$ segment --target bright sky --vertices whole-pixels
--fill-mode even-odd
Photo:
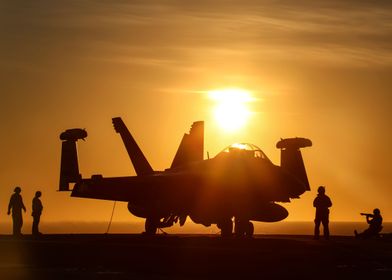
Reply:
[[[114,176],[135,174],[118,134],[112,129],[111,118],[121,115],[155,169],[162,170],[170,165],[183,133],[188,132],[192,121],[202,120],[206,121],[205,148],[212,157],[232,142],[251,142],[262,148],[275,164],[279,164],[279,152],[274,146],[281,137],[308,137],[315,146],[302,151],[313,191],[286,205],[290,213],[288,220],[311,220],[315,217],[312,203],[318,185],[324,185],[334,204],[331,213],[331,219],[340,221],[363,220],[358,214],[379,207],[386,221],[392,221],[391,157],[392,81],[392,4],[388,1],[255,1],[160,1],[4,1],[0,0],[0,126],[1,136],[0,156],[0,220],[4,220],[9,197],[16,185],[21,186],[26,205],[31,209],[31,200],[37,188],[43,192],[44,221],[109,220],[113,203],[109,202],[70,198],[67,193],[58,193],[60,146],[59,134],[67,128],[86,128],[89,134],[86,142],[79,143],[80,168],[85,177],[95,174]],[[247,113],[242,127],[230,131],[222,128],[216,120],[217,103],[207,92],[235,88],[251,92],[251,100],[242,103],[251,113]],[[118,221],[133,221],[124,204],[117,206],[114,219]]]

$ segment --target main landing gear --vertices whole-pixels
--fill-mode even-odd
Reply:
[[[153,217],[147,217],[145,223],[145,230],[144,234],[147,235],[155,235],[159,225],[161,219]]]
[[[184,217],[170,216],[162,220],[158,217],[150,217],[146,218],[145,225],[145,230],[144,235],[155,235],[158,229],[158,228],[162,228],[172,226],[179,219],[182,225],[185,221]],[[254,232],[254,228],[253,223],[246,219],[235,218],[234,236],[240,238],[245,237],[249,238],[253,236]],[[217,223],[217,227],[221,230],[221,237],[231,237],[233,233],[233,222],[231,218],[226,218]]]
[[[235,218],[235,222],[234,233],[235,237],[241,238],[242,237],[252,237],[254,233],[254,227],[253,223],[248,220],[244,219]],[[221,229],[221,236],[224,237],[230,237],[232,236],[233,228],[233,223],[231,219],[225,219],[223,220],[217,224],[218,228]]]
[[[248,220],[244,219],[235,218],[235,227],[234,232],[236,237],[252,237],[254,232],[254,227],[253,223]]]
[[[170,227],[175,223],[179,222],[180,226],[184,226],[187,216],[188,215],[181,215],[179,216],[172,214],[163,218],[155,217],[147,217],[145,223],[145,230],[144,234],[147,235],[155,235],[158,229],[167,228],[165,227]]]
[[[231,219],[223,219],[223,220],[218,223],[217,222],[217,226],[220,230],[221,228],[221,236],[224,237],[231,237],[232,235],[233,227],[233,223]]]

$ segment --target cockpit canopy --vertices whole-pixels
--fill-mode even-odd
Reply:
[[[235,143],[231,145],[222,150],[217,156],[217,157],[226,156],[231,156],[231,155],[235,156],[251,158],[258,158],[270,161],[267,156],[263,153],[261,149],[255,145],[248,143]]]

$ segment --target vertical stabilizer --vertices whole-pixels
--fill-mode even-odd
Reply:
[[[61,163],[60,170],[60,174],[59,191],[69,191],[69,183],[73,182],[76,183],[80,178],[78,162],[77,148],[76,145],[77,140],[82,139],[84,140],[87,136],[86,130],[82,129],[69,129],[60,134],[60,138],[63,142],[62,141]]]
[[[184,135],[174,158],[171,167],[172,168],[196,161],[203,161],[204,145],[204,121],[197,121],[192,124],[189,134],[184,134]]]
[[[127,151],[135,170],[137,175],[150,175],[154,173],[154,172],[151,166],[144,155],[134,139],[126,126],[120,117],[117,117],[112,119],[113,124],[116,132],[120,134]]]
[[[304,138],[286,138],[288,139],[283,139],[277,143],[276,147],[281,149],[281,167],[300,180],[304,185],[306,190],[310,190],[310,187],[300,148],[308,147],[312,146],[312,142],[308,139]]]

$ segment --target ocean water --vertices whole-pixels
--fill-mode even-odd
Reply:
[[[66,234],[95,233],[102,234],[107,232],[112,234],[119,233],[140,233],[144,231],[144,223],[141,219],[140,221],[127,223],[125,222],[114,222],[109,226],[109,222],[74,222],[70,221],[58,222],[48,222],[42,221],[40,227],[40,232],[51,234]],[[254,222],[255,234],[312,235],[314,228],[314,223],[309,221],[297,222],[283,221],[275,223],[268,223]],[[215,226],[206,227],[187,222],[185,226],[174,225],[173,227],[163,229],[163,231],[169,234],[219,234],[220,230]],[[366,222],[337,222],[331,221],[330,228],[331,235],[349,236],[353,235],[354,230],[362,231],[367,228]],[[0,224],[0,235],[5,234],[10,234],[12,231],[12,224],[8,222]],[[392,222],[387,222],[383,224],[383,233],[392,233]],[[25,234],[31,234],[31,223],[25,221],[22,231]],[[322,233],[322,225],[321,230]]]

